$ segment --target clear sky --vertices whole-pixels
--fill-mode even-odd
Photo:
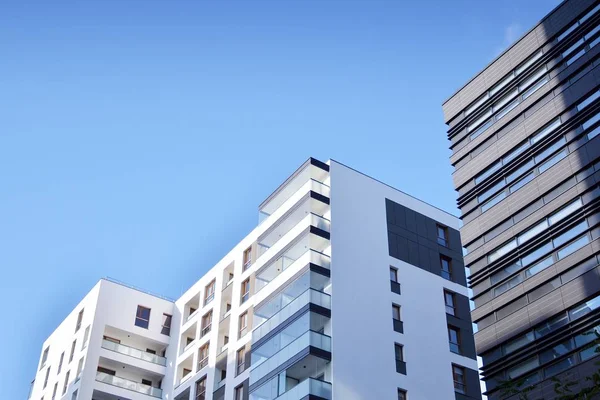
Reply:
[[[5,309],[0,335],[3,350],[0,371],[0,398],[24,399],[34,376],[44,340],[101,276],[110,276],[175,298],[180,295],[257,224],[257,205],[308,157],[335,159],[457,215],[441,103],[557,4],[559,0],[412,0],[194,0],[6,1],[0,9],[0,300]]]

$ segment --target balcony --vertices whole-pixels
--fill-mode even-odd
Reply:
[[[304,266],[312,263],[326,269],[330,269],[330,257],[322,252],[329,246],[329,240],[310,233],[305,233],[277,255],[256,273],[255,288],[255,295],[269,283],[284,271],[293,266]]]
[[[276,400],[298,400],[308,398],[308,396],[317,396],[324,399],[331,400],[332,398],[332,388],[331,383],[311,378],[305,380],[275,399]]]
[[[133,391],[139,393],[158,398],[162,398],[162,389],[143,384],[136,382],[123,378],[101,372],[97,372],[96,381],[117,387]]]
[[[327,309],[331,308],[331,296],[313,289],[308,289],[292,301],[282,308],[282,309],[256,328],[252,333],[252,339],[255,344],[274,328],[300,310],[305,306],[311,303]]]
[[[263,221],[276,211],[299,192],[305,193],[311,190],[323,195],[329,197],[329,187],[322,183],[328,178],[328,166],[314,159],[309,159],[281,185],[259,206],[259,223]],[[311,189],[314,185],[315,190]]]
[[[331,338],[327,336],[314,331],[307,331],[288,345],[260,364],[255,364],[251,367],[250,378],[250,385],[254,384],[270,372],[310,347],[322,350],[327,352],[331,352]],[[308,350],[306,355],[309,355]]]
[[[102,348],[122,354],[126,355],[142,360],[162,366],[166,366],[166,358],[144,351],[128,346],[120,344],[104,339],[102,342]]]

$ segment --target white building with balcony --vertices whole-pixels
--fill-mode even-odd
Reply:
[[[320,400],[479,399],[477,372],[457,218],[332,160],[326,163],[310,158],[259,206],[260,220],[258,226],[175,302],[106,280],[100,281],[43,345],[41,359],[30,397],[36,400],[64,399],[73,400],[165,399],[170,400],[289,400],[312,399]],[[70,342],[76,340],[74,357],[70,355]]]

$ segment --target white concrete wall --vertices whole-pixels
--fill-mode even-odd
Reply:
[[[476,361],[449,352],[443,287],[467,295],[466,288],[389,256],[388,245],[385,199],[390,199],[453,228],[458,228],[458,220],[450,215],[338,163],[331,160],[330,167],[331,186],[332,306],[332,375],[334,400],[397,400],[397,388],[407,389],[410,400],[454,399],[451,363],[455,362],[470,368],[477,369]],[[404,356],[407,366],[407,376],[396,373],[394,342],[404,344]],[[404,335],[393,331],[391,306],[393,302],[402,306],[402,317],[404,324]],[[390,264],[397,268],[402,289],[402,296],[391,293],[389,271]]]

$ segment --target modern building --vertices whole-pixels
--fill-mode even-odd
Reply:
[[[600,68],[600,2],[592,0],[566,0],[444,103],[443,107],[452,153],[453,176],[462,220],[461,237],[466,250],[465,262],[470,271],[469,284],[473,291],[472,319],[476,323],[475,344],[483,363],[482,372],[490,399],[502,398],[503,381],[510,381],[521,388],[534,387],[528,398],[553,399],[555,395],[551,378],[578,382],[573,389],[586,384],[585,377],[595,370],[594,335],[585,333],[600,329],[599,229],[600,138],[596,137],[600,131]]]
[[[100,282],[43,345],[41,359],[30,398],[37,400],[63,399],[74,400],[162,399],[343,400],[380,400],[481,399],[458,219],[440,210],[332,160],[326,163],[310,158],[259,206],[260,220],[258,226],[174,303],[104,279]]]

